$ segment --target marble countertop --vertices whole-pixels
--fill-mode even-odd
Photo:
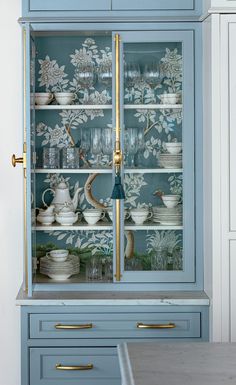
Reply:
[[[26,306],[36,305],[40,306],[45,305],[72,305],[76,306],[87,305],[115,305],[119,306],[126,305],[145,305],[149,306],[156,305],[163,305],[165,306],[172,305],[209,306],[209,299],[203,291],[187,292],[143,292],[81,292],[74,292],[70,291],[64,292],[34,292],[33,297],[28,297],[26,293],[21,289],[17,297],[16,302],[17,305]]]
[[[125,343],[118,346],[118,352],[120,364],[122,380],[122,385],[236,385],[236,344],[204,343],[205,342],[193,343],[189,342],[163,343],[156,342],[152,343],[139,342],[137,343]]]

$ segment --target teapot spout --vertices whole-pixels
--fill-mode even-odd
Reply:
[[[72,203],[74,211],[76,210],[78,205],[79,199],[79,194],[83,189],[83,187],[78,187],[74,194],[74,196],[72,200]]]

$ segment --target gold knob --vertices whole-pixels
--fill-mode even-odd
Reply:
[[[65,366],[60,364],[56,364],[55,368],[57,369],[55,370],[61,370],[72,371],[85,370],[89,370],[93,369],[93,364],[71,366]]]
[[[19,163],[23,164],[23,157],[16,158],[15,154],[13,154],[12,157],[12,166],[15,167],[16,167],[16,164]]]

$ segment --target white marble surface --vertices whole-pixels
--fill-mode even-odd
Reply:
[[[115,305],[119,306],[126,305],[145,305],[149,306],[156,305],[162,305],[166,306],[171,305],[192,305],[194,306],[209,305],[209,299],[204,292],[77,292],[68,291],[66,292],[35,292],[32,297],[27,297],[26,293],[21,288],[16,300],[16,304],[24,306],[36,305],[40,306],[45,305],[72,305],[76,306],[87,305]]]
[[[144,343],[132,343],[122,344],[118,346],[118,351],[120,363],[122,380],[122,385],[236,385],[236,344],[201,343],[184,343],[180,342],[172,343]]]

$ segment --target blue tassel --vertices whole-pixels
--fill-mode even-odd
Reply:
[[[121,178],[119,172],[115,177],[115,184],[112,192],[111,199],[121,200],[125,199],[125,194],[123,186],[121,182]]]

